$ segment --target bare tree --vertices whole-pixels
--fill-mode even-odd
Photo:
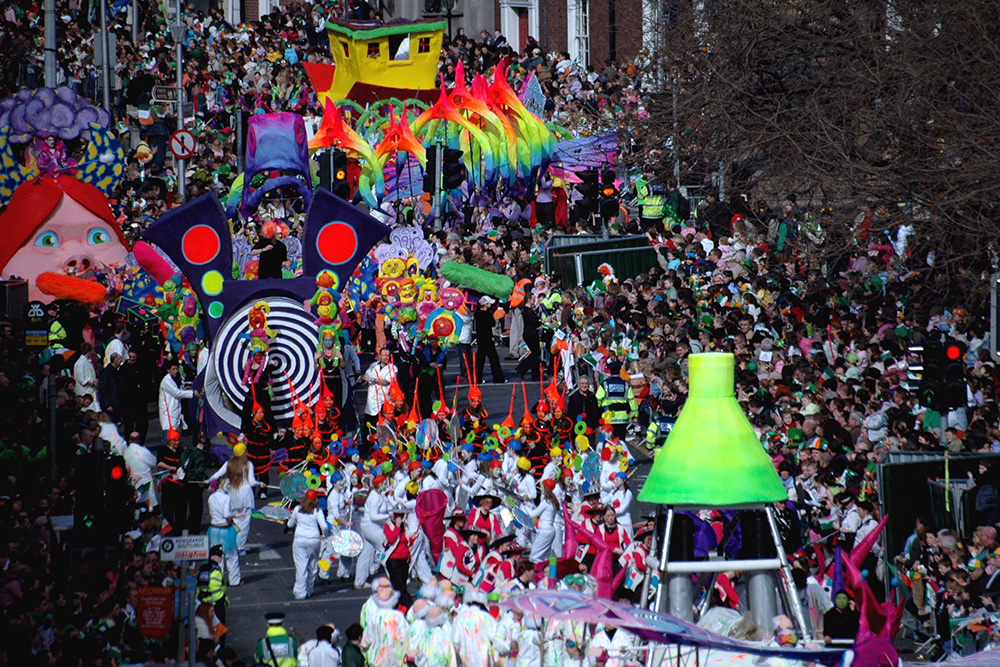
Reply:
[[[892,0],[872,3],[843,0],[742,0],[738,3],[710,2],[683,3],[664,25],[655,55],[662,89],[649,100],[649,117],[633,125],[633,135],[641,143],[637,159],[668,145],[657,166],[664,178],[671,178],[675,159],[680,162],[683,183],[704,183],[722,161],[732,191],[752,191],[756,197],[778,199],[791,192],[825,210],[824,230],[848,242],[858,243],[858,209],[872,210],[881,203],[886,214],[867,218],[863,242],[896,234],[900,225],[913,226],[913,241],[923,254],[912,262],[919,269],[932,249],[935,270],[957,275],[976,268],[998,227],[1000,112],[1000,43],[995,27],[1000,21],[1000,4],[994,1]],[[826,243],[828,252],[846,249],[849,245]]]

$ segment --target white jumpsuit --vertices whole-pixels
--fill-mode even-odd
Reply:
[[[209,495],[208,505],[210,525],[214,528],[224,528],[228,526],[229,517],[232,516],[231,501],[229,494],[220,490]],[[230,586],[238,586],[241,582],[241,574],[238,551],[232,551],[224,554],[225,560],[225,571]],[[240,536],[237,532],[237,542]]]
[[[300,506],[294,509],[288,521],[288,528],[294,528],[294,536],[292,546],[293,559],[296,571],[296,576],[293,591],[295,599],[301,600],[311,596],[318,571],[318,560],[321,541],[326,531],[326,520],[321,510],[317,509],[310,513],[301,512]]]
[[[616,513],[617,523],[623,527],[631,540],[633,532],[632,518],[630,512],[630,507],[633,497],[631,490],[624,488],[613,490],[608,496],[607,503],[609,506],[613,507]]]
[[[247,460],[244,480],[240,487],[229,489],[231,508],[234,515],[234,523],[238,530],[237,537],[238,548],[241,555],[245,555],[249,532],[251,516],[255,508],[255,499],[253,489],[259,484],[255,478],[253,464]],[[227,465],[223,464],[219,470],[210,477],[208,481],[218,480],[226,474]]]
[[[416,500],[407,500],[404,504],[407,510],[406,519],[406,533],[410,535],[417,535],[410,548],[411,553],[410,570],[422,583],[427,583],[433,577],[429,539],[420,524],[416,511]]]
[[[537,531],[531,545],[530,559],[532,563],[546,562],[552,554],[552,549],[556,534],[555,523],[556,514],[560,511],[551,501],[543,497],[536,507],[526,512],[531,518],[538,518],[538,524]]]
[[[378,556],[384,549],[383,545],[385,538],[383,530],[385,522],[389,517],[386,499],[381,493],[372,490],[366,500],[364,515],[358,525],[358,530],[364,539],[363,548],[358,558],[355,575],[355,588],[364,586],[376,568],[379,560]]]

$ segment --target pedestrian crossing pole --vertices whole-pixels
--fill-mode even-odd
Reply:
[[[441,231],[443,227],[442,215],[443,211],[442,198],[443,172],[443,167],[444,145],[439,139],[434,142],[436,147],[434,158],[435,162],[434,168],[435,172],[433,198],[433,203],[434,231]]]

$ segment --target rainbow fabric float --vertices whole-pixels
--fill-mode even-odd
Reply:
[[[417,115],[412,107],[420,107],[419,99],[403,102],[388,100],[361,113],[352,127],[346,120],[343,107],[359,108],[356,104],[325,97],[323,122],[308,146],[312,152],[336,146],[363,163],[359,186],[360,195],[369,206],[376,207],[390,194],[386,188],[386,171],[401,171],[411,158],[422,169],[426,164],[426,148],[437,141],[460,151],[472,185],[489,190],[501,182],[509,189],[522,188],[530,191],[539,177],[553,161],[557,141],[546,124],[525,107],[508,83],[505,63],[495,67],[492,83],[478,73],[468,88],[461,62],[456,70],[456,83],[449,91],[441,82],[435,102]]]

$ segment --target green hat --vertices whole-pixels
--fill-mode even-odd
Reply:
[[[790,443],[800,443],[804,438],[804,431],[800,428],[795,427],[787,429],[786,434],[787,438]]]

